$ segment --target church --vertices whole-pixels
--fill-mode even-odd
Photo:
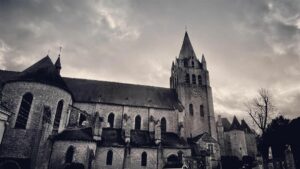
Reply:
[[[132,84],[64,77],[59,74],[63,66],[58,58],[54,64],[48,55],[21,72],[0,70],[0,111],[8,113],[7,121],[1,125],[0,169],[135,169],[190,168],[210,169],[220,168],[220,147],[218,141],[212,93],[207,65],[204,55],[197,57],[193,49],[188,33],[186,31],[178,57],[171,64],[170,87],[166,88]]]

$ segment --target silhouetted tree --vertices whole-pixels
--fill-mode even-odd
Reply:
[[[258,91],[258,96],[248,103],[246,105],[247,109],[247,113],[249,114],[252,119],[254,123],[258,128],[260,130],[261,136],[258,140],[258,149],[262,155],[264,168],[267,169],[268,153],[267,143],[265,142],[264,137],[270,118],[274,113],[275,107],[273,103],[272,97],[268,90],[263,88]]]

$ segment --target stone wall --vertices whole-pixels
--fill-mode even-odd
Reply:
[[[256,137],[255,135],[250,133],[246,133],[245,135],[246,141],[247,151],[248,155],[253,157],[255,158],[257,154],[257,150]]]
[[[108,127],[108,117],[110,113],[114,113],[115,117],[114,124],[114,128],[121,128],[122,126],[122,118],[124,114],[126,114],[130,117],[132,122],[131,127],[131,129],[134,129],[135,125],[135,118],[138,114],[141,118],[141,130],[149,130],[149,120],[150,116],[153,116],[155,120],[159,120],[165,117],[167,122],[167,131],[177,133],[178,129],[178,112],[174,110],[160,109],[155,108],[137,107],[133,106],[113,105],[106,104],[96,103],[98,104],[92,103],[74,103],[74,106],[80,109],[85,111],[89,114],[94,114],[95,112],[99,112],[100,116],[103,117],[104,121],[104,126]]]
[[[245,155],[247,155],[247,151],[246,140],[244,131],[236,130],[231,130],[233,131],[229,131],[231,147],[231,151],[233,156],[237,156],[240,160]]]
[[[130,162],[131,160],[131,169],[157,169],[157,149],[145,148],[131,148],[130,157],[131,157]],[[141,160],[142,160],[141,156],[143,152],[146,152],[147,154],[147,166],[141,166]]]
[[[14,82],[12,83],[7,83],[4,87],[2,91],[3,97],[3,101],[7,103],[10,109],[14,114],[10,120],[10,127],[14,127],[23,95],[29,92],[33,95],[33,99],[26,127],[26,129],[38,129],[40,122],[40,118],[42,114],[44,105],[50,106],[51,111],[51,121],[53,125],[58,102],[63,99],[64,104],[60,122],[59,131],[62,131],[65,127],[66,122],[68,105],[72,104],[72,100],[71,95],[67,92],[63,90],[56,87],[51,86],[38,83],[30,82]]]
[[[75,148],[74,151],[73,161],[71,162],[80,163],[81,163],[85,165],[85,168],[88,168],[88,164],[89,150],[96,151],[96,144],[95,142],[77,141],[56,141],[53,145],[52,151],[49,164],[49,169],[64,169],[66,152],[70,146],[73,146]]]
[[[122,169],[124,160],[124,148],[120,147],[98,147],[96,151],[95,158],[95,168],[107,169]],[[112,165],[106,165],[107,152],[110,150],[112,150],[113,154],[113,156]]]

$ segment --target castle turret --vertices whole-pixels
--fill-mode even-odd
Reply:
[[[175,89],[177,93],[179,99],[185,108],[184,111],[179,114],[180,118],[178,119],[183,119],[185,137],[195,136],[201,134],[205,132],[209,133],[216,139],[217,139],[215,122],[214,115],[212,95],[211,88],[209,82],[209,75],[207,70],[206,61],[203,54],[201,63],[197,57],[192,46],[189,36],[187,32],[185,33],[183,41],[179,56],[172,65],[172,70],[170,80],[170,84],[171,88]]]

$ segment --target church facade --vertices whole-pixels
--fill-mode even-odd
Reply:
[[[170,88],[165,88],[121,83],[62,77],[59,72],[62,68],[59,57],[54,65],[48,55],[22,72],[0,70],[1,106],[5,108],[10,115],[5,126],[3,137],[0,148],[0,169],[8,168],[15,169],[69,169],[73,168],[96,169],[137,169],[144,168],[151,169],[174,168],[220,168],[220,150],[217,135],[212,95],[206,61],[203,54],[200,62],[194,51],[186,31],[179,55],[173,63],[171,67]]]

